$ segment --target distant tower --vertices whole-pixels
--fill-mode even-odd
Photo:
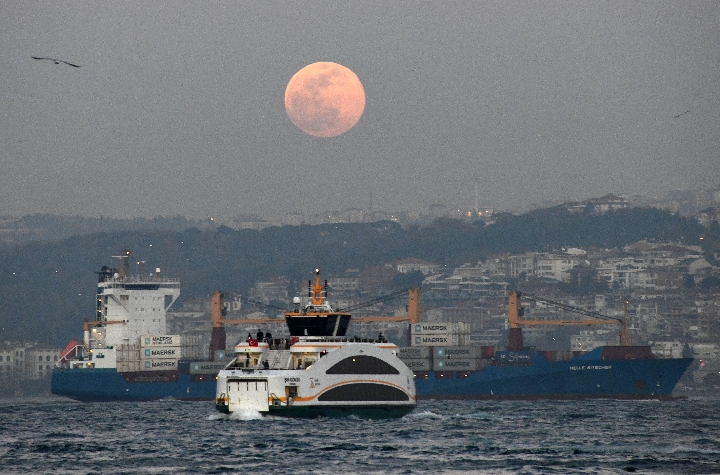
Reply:
[[[479,211],[479,187],[477,179],[475,180],[474,189],[475,197],[474,208],[474,212],[476,216]]]

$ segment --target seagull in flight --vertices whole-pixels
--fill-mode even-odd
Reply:
[[[690,110],[686,110],[686,111],[674,116],[674,119],[676,119],[686,114],[691,112]]]
[[[41,60],[48,60],[52,61],[56,64],[58,64],[63,63],[73,67],[79,68],[80,66],[63,60],[51,58],[42,57],[38,57],[32,56],[32,59]]]

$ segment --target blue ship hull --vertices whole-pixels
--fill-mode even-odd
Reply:
[[[522,361],[503,364],[491,364],[479,371],[444,371],[416,372],[416,391],[418,399],[586,399],[601,398],[624,399],[673,399],[672,390],[693,360],[689,358],[667,359],[603,359],[601,347],[586,354],[566,361],[547,361],[542,352],[522,351]],[[214,400],[216,388],[215,375],[192,375],[180,372],[145,372],[121,374],[114,369],[92,369],[55,369],[52,375],[51,392],[55,394],[86,402],[127,400],[137,401],[173,398],[180,400]]]
[[[672,392],[680,378],[693,360],[689,358],[667,359],[602,359],[602,348],[598,348],[586,354],[566,361],[546,361],[543,353],[525,351],[523,363],[491,364],[482,370],[466,372],[456,371],[436,371],[416,374],[416,391],[419,399],[588,399],[600,398],[621,399],[673,399]]]
[[[216,387],[215,375],[192,375],[180,372],[144,372],[120,374],[116,369],[100,369],[96,368],[78,369],[56,369],[52,372],[51,392],[56,395],[67,397],[84,402],[107,401],[143,401],[170,398],[181,400],[214,400]]]

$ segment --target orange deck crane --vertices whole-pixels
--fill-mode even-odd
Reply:
[[[420,287],[414,287],[407,290],[408,296],[407,311],[407,315],[395,316],[361,316],[353,317],[353,321],[364,322],[394,322],[407,321],[410,323],[418,323],[420,314]],[[359,306],[350,308],[361,308]],[[405,291],[400,292],[404,293]]]
[[[280,323],[281,319],[277,318],[247,319],[225,319],[226,311],[223,302],[223,292],[215,291],[212,295],[211,305],[212,327],[212,332],[210,348],[210,359],[214,361],[215,351],[225,349],[226,343],[225,325],[259,325]],[[408,294],[407,315],[401,316],[371,316],[353,317],[353,321],[364,322],[392,322],[409,321],[409,323],[418,323],[420,312],[420,287],[415,287],[407,290]],[[317,277],[313,297],[317,298],[324,291]],[[366,303],[341,310],[346,311],[368,305]],[[370,304],[386,299],[387,296],[372,300]],[[398,296],[393,293],[390,297]]]
[[[514,290],[510,292],[508,317],[510,329],[508,341],[508,349],[515,351],[522,350],[524,345],[522,331],[522,326],[557,326],[580,325],[597,325],[620,324],[619,338],[621,346],[631,346],[631,340],[627,322],[627,300],[625,304],[625,318],[614,317],[561,303],[530,294],[526,294],[526,298],[572,312],[595,318],[594,319],[578,320],[569,319],[565,320],[532,320],[522,319],[523,311],[520,301],[521,292]]]
[[[210,348],[210,360],[214,362],[216,351],[226,349],[226,340],[225,325],[260,325],[277,323],[282,320],[275,318],[249,319],[225,319],[226,311],[223,301],[223,294],[220,290],[212,293],[211,302],[212,330]]]

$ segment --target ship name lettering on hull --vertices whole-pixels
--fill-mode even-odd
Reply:
[[[571,366],[568,368],[572,371],[593,370],[607,370],[612,369],[612,365],[586,365],[588,366],[582,365],[584,366]]]

